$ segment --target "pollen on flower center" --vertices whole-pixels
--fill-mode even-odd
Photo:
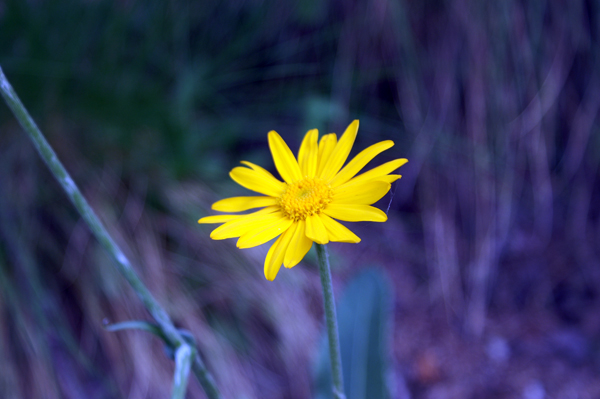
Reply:
[[[283,213],[289,218],[295,221],[304,220],[309,216],[315,214],[319,214],[331,201],[333,192],[330,186],[324,180],[317,178],[305,178],[288,185],[278,201],[278,203]]]

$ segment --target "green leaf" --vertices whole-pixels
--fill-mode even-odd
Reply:
[[[105,329],[112,332],[129,329],[136,329],[146,331],[151,333],[155,335],[165,341],[164,335],[158,325],[144,321],[131,320],[133,321],[128,321],[112,324],[105,326]]]
[[[191,346],[187,344],[184,344],[179,346],[175,353],[175,366],[173,386],[171,399],[184,399],[186,393],[189,374],[194,356],[195,356],[195,349]]]

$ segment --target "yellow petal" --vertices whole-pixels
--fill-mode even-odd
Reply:
[[[326,215],[322,213],[320,216],[327,231],[329,236],[330,241],[336,242],[357,243],[362,240],[351,231],[347,228],[335,220]]]
[[[375,203],[385,195],[389,191],[391,186],[389,183],[382,181],[369,181],[362,184],[353,185],[342,190],[336,190],[333,199],[332,204],[336,203],[343,204],[362,204],[369,205]]]
[[[324,225],[319,216],[315,214],[306,218],[306,236],[313,241],[319,244],[327,244],[329,241],[328,235]]]
[[[233,220],[242,216],[243,215],[212,215],[214,216],[210,216],[204,217],[198,220],[198,223],[203,224],[224,223]]]
[[[259,196],[251,196],[247,197],[236,197],[228,198],[215,202],[212,206],[213,210],[224,212],[239,212],[255,208],[270,206],[276,205],[277,201],[275,197]]]
[[[322,211],[327,215],[333,218],[338,219],[343,221],[356,222],[362,221],[383,222],[387,220],[387,215],[382,211],[377,208],[368,205],[356,204],[335,204],[331,203]]]
[[[238,239],[237,243],[237,247],[243,249],[257,246],[265,243],[285,232],[293,224],[293,220],[282,216],[281,218],[271,223],[266,224],[262,224],[254,230],[249,231]]]
[[[356,175],[360,170],[376,156],[382,152],[390,148],[394,145],[393,141],[387,140],[374,144],[362,151],[357,155],[343,168],[339,172],[331,181],[331,186],[336,187],[346,182]]]
[[[360,175],[353,178],[339,187],[339,189],[345,189],[353,185],[360,184],[364,183],[368,181],[380,180],[385,181],[385,176],[397,169],[409,161],[406,159],[397,159],[388,162],[366,172]]]
[[[304,138],[299,150],[298,157],[299,166],[303,177],[314,177],[316,173],[318,157],[318,129],[313,129],[308,131]]]
[[[381,177],[383,178],[378,179],[379,181],[383,181],[391,184],[402,177],[402,175],[399,175],[395,174],[393,175],[388,175]]]
[[[317,176],[320,176],[330,156],[337,144],[337,137],[335,133],[330,133],[323,136],[319,142],[318,157]]]
[[[312,246],[313,241],[306,236],[305,229],[306,223],[302,220],[298,222],[297,221],[295,230],[285,254],[284,261],[284,265],[287,269],[293,267],[301,261]]]
[[[285,254],[288,247],[293,236],[294,229],[288,229],[279,237],[271,247],[267,254],[264,265],[264,273],[267,280],[272,281],[274,280],[284,260]]]
[[[280,181],[267,170],[261,167],[260,166],[247,161],[242,161],[239,163],[241,163],[249,167],[260,174],[265,176],[265,177],[274,179],[278,181],[278,182]]]
[[[319,177],[325,180],[328,180],[334,177],[335,175],[341,168],[345,162],[350,152],[356,137],[359,124],[359,120],[354,120],[346,129],[323,168]]]
[[[212,231],[210,237],[216,240],[238,237],[267,223],[273,222],[283,216],[277,207],[267,207],[251,214],[239,216],[238,218],[225,223]]]
[[[286,185],[273,177],[268,177],[265,175],[252,169],[249,169],[245,167],[236,167],[230,172],[230,176],[234,181],[247,189],[270,196],[277,197],[283,192]]]
[[[270,131],[268,134],[268,139],[269,145],[276,168],[284,181],[290,184],[303,178],[298,164],[293,154],[285,142],[278,133],[274,131]]]

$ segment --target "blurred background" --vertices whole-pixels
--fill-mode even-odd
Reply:
[[[77,183],[131,259],[147,285],[178,325],[191,331],[225,398],[317,398],[323,312],[314,252],[293,270],[282,270],[274,283],[264,280],[262,266],[268,246],[237,251],[234,240],[210,241],[211,226],[198,226],[197,219],[210,213],[210,203],[227,196],[248,194],[229,179],[227,171],[247,159],[274,171],[267,145],[267,132],[275,128],[295,151],[308,128],[340,133],[354,119],[361,119],[355,151],[387,138],[397,143],[373,163],[404,157],[411,161],[401,169],[403,177],[377,206],[390,212],[385,224],[351,224],[362,243],[329,245],[337,296],[344,302],[339,317],[352,317],[352,299],[371,297],[365,320],[378,325],[375,347],[384,377],[381,398],[596,398],[600,396],[600,105],[600,3],[591,0],[549,1],[406,0],[277,2],[256,0],[143,2],[133,0],[47,1],[0,1],[0,66]],[[150,318],[58,186],[7,107],[0,104],[0,396],[4,398],[164,398],[170,393],[173,368],[158,339],[139,331],[106,332],[102,323]],[[191,377],[188,398],[205,398],[200,385]],[[353,390],[348,398],[370,397]]]

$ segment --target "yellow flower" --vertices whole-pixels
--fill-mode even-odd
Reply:
[[[314,129],[307,132],[300,147],[297,160],[279,134],[274,131],[269,132],[268,141],[275,165],[284,182],[280,181],[265,169],[246,161],[240,162],[248,167],[236,167],[230,173],[231,178],[241,186],[264,195],[260,196],[227,198],[213,204],[212,209],[221,212],[241,212],[256,208],[263,209],[247,214],[225,214],[201,218],[198,223],[224,223],[211,232],[211,238],[216,240],[238,237],[237,248],[249,248],[263,244],[279,236],[268,252],[264,266],[265,277],[269,280],[274,280],[282,264],[288,268],[298,265],[314,243],[325,244],[330,241],[356,243],[360,242],[360,238],[333,218],[349,222],[367,221],[385,222],[388,215],[371,205],[383,197],[390,190],[390,184],[402,176],[390,173],[406,163],[407,159],[396,159],[356,176],[359,171],[378,154],[394,145],[390,140],[376,143],[361,152],[342,168],[350,152],[356,137],[359,123],[356,119],[348,127],[340,139],[333,133],[325,135],[318,142],[318,131]]]

